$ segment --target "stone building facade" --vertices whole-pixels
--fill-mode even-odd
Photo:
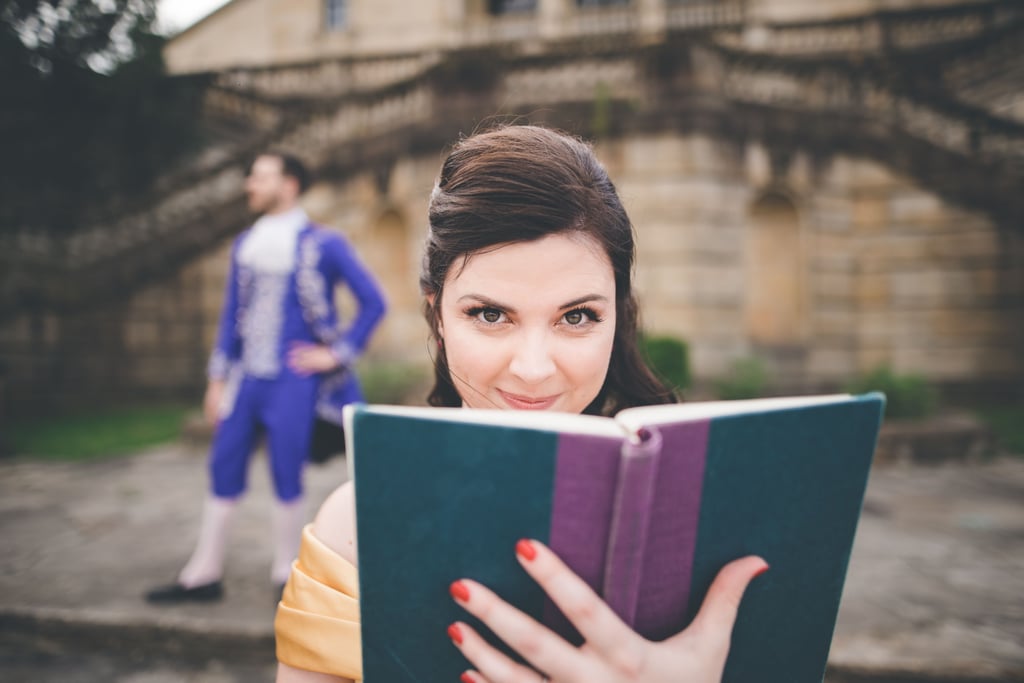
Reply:
[[[829,391],[882,364],[946,385],[1003,395],[1024,389],[1024,133],[1024,59],[1014,47],[1024,32],[1024,9],[1012,2],[936,2],[901,0],[694,2],[651,0],[618,3],[425,1],[390,11],[383,0],[338,3],[235,0],[168,44],[167,62],[178,71],[215,70],[205,99],[212,129],[232,131],[189,166],[170,175],[138,211],[82,230],[60,245],[32,235],[14,235],[0,251],[7,273],[0,280],[0,350],[7,408],[43,406],[55,396],[121,398],[198,396],[219,310],[230,240],[247,223],[240,186],[251,154],[267,145],[292,150],[310,160],[320,179],[303,200],[311,216],[344,231],[381,279],[393,306],[372,345],[369,363],[426,368],[430,363],[416,285],[427,202],[444,147],[460,135],[497,120],[527,120],[555,125],[593,139],[635,223],[639,248],[637,279],[645,329],[686,339],[697,380],[707,386],[740,359],[755,357],[768,368],[776,391]],[[342,26],[327,31],[327,12],[342,12]]]
[[[987,0],[704,0],[421,0],[413,3],[402,0],[232,0],[208,17],[177,35],[165,49],[165,59],[171,72],[181,73],[247,67],[266,67],[334,58],[388,56],[506,45],[518,51],[541,53],[554,43],[582,38],[599,39],[623,31],[648,42],[661,40],[667,32],[682,25],[687,30],[741,23],[749,33],[746,40],[759,41],[773,29],[813,22],[849,22],[889,11],[924,9],[941,12],[944,8],[987,4]]]

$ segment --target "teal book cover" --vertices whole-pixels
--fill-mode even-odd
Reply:
[[[723,680],[729,683],[757,681],[821,682],[884,406],[881,394],[720,402],[630,409],[613,418],[511,412],[364,406],[349,407],[346,415],[355,482],[364,676],[366,683],[453,681],[469,666],[449,640],[445,629],[456,620],[469,621],[501,648],[501,643],[450,599],[447,586],[457,578],[473,578],[577,644],[580,636],[516,563],[513,548],[519,538],[536,538],[548,544],[638,632],[653,640],[665,639],[691,623],[716,572],[730,560],[753,553],[766,558],[772,569],[751,585],[741,605]]]

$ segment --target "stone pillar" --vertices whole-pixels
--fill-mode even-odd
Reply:
[[[446,48],[457,48],[461,46],[467,22],[471,13],[467,11],[467,7],[470,3],[465,0],[441,0],[438,13],[440,20],[442,40]]]
[[[664,37],[667,25],[666,0],[638,0],[639,22],[640,35],[645,42],[658,42]]]
[[[564,36],[566,32],[566,25],[573,11],[572,0],[539,0],[538,5],[539,31],[542,39],[554,41]]]
[[[773,24],[778,23],[797,23],[809,21],[819,21],[838,20],[858,16],[862,16],[878,10],[877,3],[872,0],[830,0],[824,3],[819,0],[747,0],[746,15],[748,22]]]

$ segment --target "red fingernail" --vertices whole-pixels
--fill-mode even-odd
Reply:
[[[463,638],[461,630],[457,624],[453,623],[448,627],[447,632],[450,639],[457,644],[462,644]]]
[[[460,580],[452,583],[449,590],[452,597],[461,602],[468,602],[469,598],[469,591],[467,586]]]
[[[536,549],[530,541],[526,539],[520,539],[516,545],[516,553],[522,558],[527,561],[531,561],[535,559],[536,555]]]
[[[753,578],[755,578],[767,572],[770,568],[770,567],[766,562],[763,567],[761,569],[757,570],[753,576]]]
[[[460,676],[460,680],[464,683],[475,683],[474,679],[470,676],[468,672],[463,672]]]

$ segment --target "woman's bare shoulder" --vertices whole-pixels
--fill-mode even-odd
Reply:
[[[350,481],[343,484],[330,494],[320,508],[313,522],[313,534],[326,545],[347,560],[357,564],[354,489],[353,483]]]

